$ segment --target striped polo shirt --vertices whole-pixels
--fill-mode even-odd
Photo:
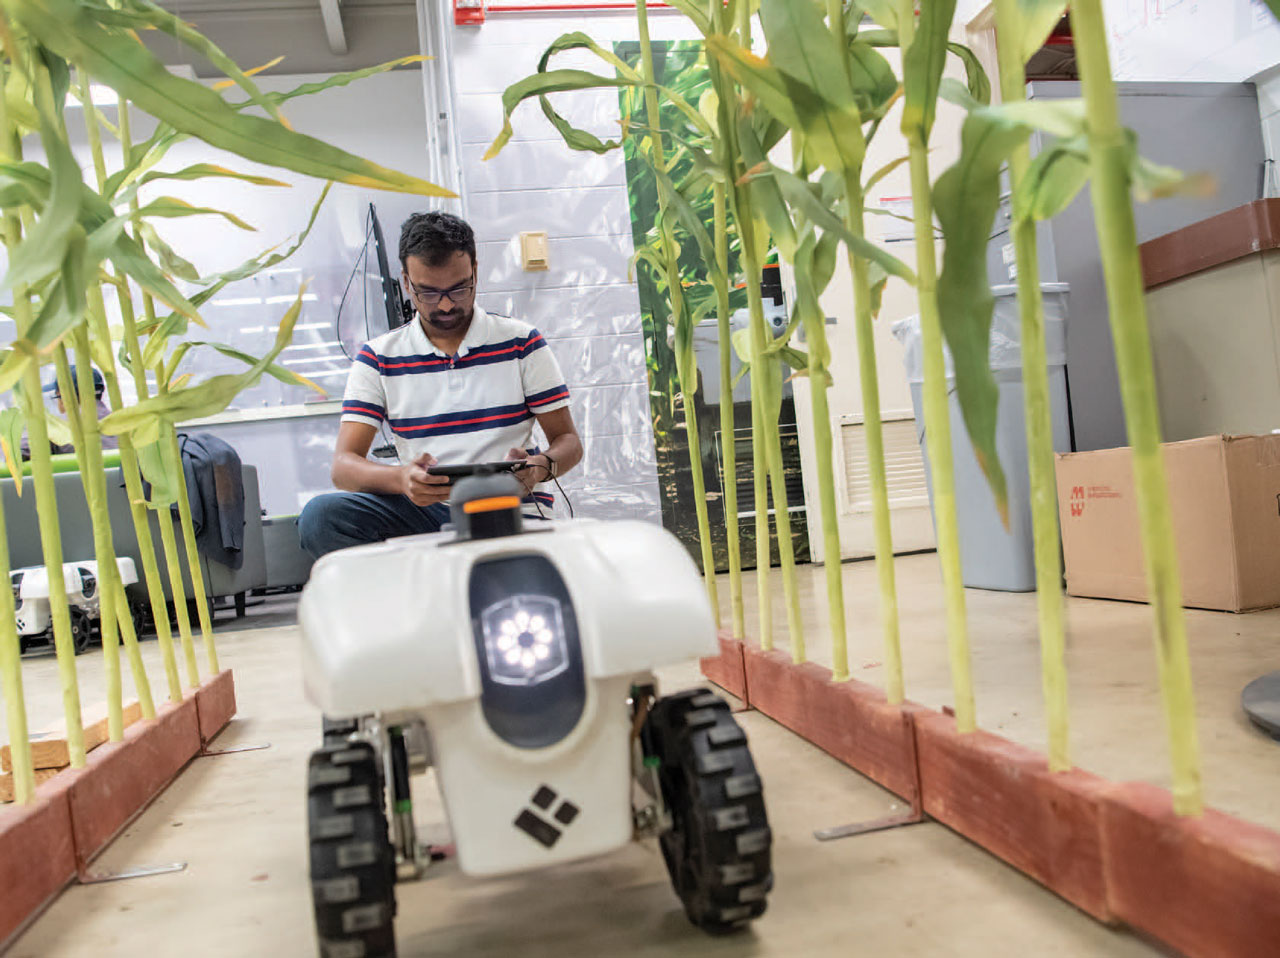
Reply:
[[[447,356],[429,340],[419,318],[362,346],[349,374],[342,410],[342,421],[389,425],[400,461],[407,464],[427,452],[443,465],[504,460],[510,448],[531,449],[535,416],[568,406],[570,395],[559,367],[541,334],[528,323],[488,313],[477,305],[469,329],[455,357]],[[552,498],[538,492],[538,499],[548,505]]]

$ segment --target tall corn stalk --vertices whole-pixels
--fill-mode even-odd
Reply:
[[[956,725],[961,733],[975,730],[976,721],[959,542],[953,460],[942,333],[937,300],[937,270],[928,153],[928,143],[945,49],[945,38],[954,12],[955,0],[941,0],[925,3],[922,9],[927,32],[917,34],[913,0],[900,0],[898,7],[898,32],[903,55],[904,106],[902,130],[908,142],[917,265],[916,269],[924,368],[923,400],[928,453],[931,465],[938,554],[943,576],[946,607],[948,657],[952,679]]]
[[[86,759],[78,679],[72,643],[70,616],[65,585],[60,529],[50,454],[50,446],[38,366],[29,362],[23,371],[17,394],[27,428],[31,453],[32,480],[35,493],[42,549],[48,580],[50,608],[71,768],[84,767]],[[47,140],[55,136],[48,117],[54,110],[47,72],[36,66],[37,105],[41,113],[41,134]],[[34,322],[30,289],[25,282],[14,287],[15,326],[19,339],[29,331]],[[18,161],[22,158],[19,135],[6,108],[0,146],[6,160]],[[23,228],[19,213],[7,209],[5,218],[4,240],[11,260],[22,241]],[[21,54],[6,24],[3,31],[6,50],[13,63],[20,62]],[[0,65],[0,87],[7,83],[9,67]],[[39,83],[41,73],[45,82]]]
[[[685,303],[681,283],[678,251],[674,241],[670,195],[665,175],[667,170],[652,48],[648,26],[646,0],[636,0],[637,23],[639,32],[645,105],[648,123],[650,160],[658,176],[659,213],[658,226],[660,231],[674,328],[677,367],[683,401],[703,570],[709,599],[718,623],[721,616],[717,593],[715,566],[711,542],[697,413],[697,366],[693,347],[692,318]]]
[[[170,701],[177,703],[182,701],[182,689],[177,667],[168,612],[145,501],[139,463],[131,434],[123,434],[118,437],[122,468],[135,536],[143,566],[142,576],[146,586]],[[110,361],[103,363],[102,372],[111,409],[118,411],[125,407],[115,364],[115,350],[108,324],[101,285],[91,284],[88,295],[88,321],[93,335],[101,347],[99,354]],[[100,193],[106,188],[107,174],[100,128],[94,111],[86,108],[84,117],[97,188]],[[138,355],[136,326],[133,322],[132,302],[123,286],[127,281],[122,275],[117,290],[123,320],[126,351],[131,358]],[[78,79],[81,102],[91,103],[89,77],[80,69]],[[127,349],[131,339],[134,349]]]
[[[1158,670],[1167,722],[1173,770],[1172,790],[1175,810],[1181,815],[1199,815],[1203,807],[1198,737],[1195,722],[1194,695],[1182,604],[1181,587],[1160,443],[1160,425],[1141,271],[1131,200],[1131,146],[1120,123],[1114,82],[1111,76],[1105,25],[1100,0],[1075,0],[1071,5],[1072,26],[1086,109],[1093,206],[1105,280],[1109,313],[1130,443],[1151,605],[1154,612]]]
[[[1021,319],[1021,347],[1025,418],[1042,666],[1042,685],[1048,719],[1048,758],[1051,771],[1069,770],[1069,715],[1062,574],[1054,466],[1053,430],[1048,381],[1043,299],[1041,294],[1035,219],[1029,216],[1015,216],[1010,228],[1016,258],[1018,297]],[[1016,0],[995,0],[996,32],[1004,40],[997,47],[1001,96],[1005,104],[1025,100],[1025,74],[1021,43],[1015,42],[1022,29]],[[1025,182],[1031,162],[1029,146],[1025,142],[1014,149],[1009,158],[1011,189],[1016,193]]]

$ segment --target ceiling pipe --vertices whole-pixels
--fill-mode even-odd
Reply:
[[[339,0],[319,0],[319,5],[330,50],[335,55],[346,55],[349,51],[339,7]]]

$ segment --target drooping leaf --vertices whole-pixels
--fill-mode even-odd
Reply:
[[[672,183],[667,174],[655,166],[647,153],[640,152],[640,155],[658,182],[660,190],[665,192],[665,202],[669,210],[674,212],[683,229],[694,239],[702,256],[704,266],[712,282],[727,281],[727,277],[722,278],[717,266],[714,241],[707,231],[701,215],[693,207],[682,192]]]
[[[1012,6],[1016,18],[1018,34],[1013,40],[1020,52],[1021,61],[1024,65],[1041,49],[1054,28],[1066,11],[1068,0],[1018,0]]]
[[[572,124],[554,109],[547,97],[540,96],[539,101],[543,113],[560,134],[564,141],[571,149],[599,154],[604,154],[620,147],[622,142],[616,140],[602,141],[592,133],[572,126]]]
[[[178,130],[256,162],[361,187],[453,198],[453,192],[418,178],[386,168],[267,119],[240,112],[202,84],[172,75],[136,38],[103,28],[77,0],[25,0],[13,10],[22,26],[52,50],[74,62],[145,111]]]
[[[312,380],[276,363],[270,363],[265,367],[264,372],[286,385],[307,387],[322,396],[327,395],[326,391]],[[221,342],[185,341],[182,345],[191,348],[208,347],[224,355],[242,362],[249,366],[255,366],[261,359]]]
[[[631,81],[594,74],[587,71],[564,69],[535,74],[518,81],[507,88],[503,93],[504,123],[502,129],[482,157],[486,161],[498,155],[515,133],[511,124],[511,115],[519,104],[528,98],[544,96],[549,93],[572,91],[605,87],[621,87],[633,85]]]
[[[909,160],[909,156],[905,155],[893,160],[876,170],[863,186],[863,190],[864,194],[869,194],[876,185],[901,165]]]
[[[1030,130],[998,108],[985,108],[973,111],[963,122],[961,157],[938,177],[933,190],[933,206],[946,238],[937,296],[941,325],[954,362],[957,396],[975,453],[991,487],[998,507],[1007,521],[1007,490],[1005,476],[996,451],[995,436],[998,389],[989,366],[989,340],[994,300],[989,287],[986,266],[987,245],[999,203],[999,171],[1012,150],[1026,140]]]
[[[171,459],[163,454],[162,444],[156,441],[136,447],[137,458],[143,477],[150,486],[150,495],[149,506],[158,509],[177,501],[180,488],[176,471],[170,468]]]

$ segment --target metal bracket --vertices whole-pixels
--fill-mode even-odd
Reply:
[[[815,830],[814,837],[819,841],[824,842],[921,823],[925,821],[923,811],[917,798],[906,812],[869,820]]]
[[[147,866],[139,866],[123,869],[117,872],[90,872],[82,869],[78,872],[77,879],[80,884],[97,884],[178,872],[184,871],[187,867],[187,862],[175,862],[166,864]]]
[[[196,757],[211,757],[235,753],[259,750],[263,750],[271,747],[271,743],[231,746],[223,748],[210,749],[206,746],[202,746]]]

